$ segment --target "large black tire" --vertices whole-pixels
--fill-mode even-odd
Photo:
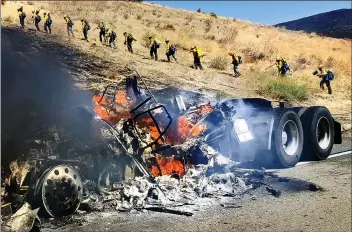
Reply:
[[[289,109],[281,108],[283,109],[276,109],[275,111],[273,129],[271,141],[271,148],[270,150],[273,157],[273,161],[275,162],[275,166],[287,168],[295,166],[299,161],[302,153],[304,140],[303,129],[302,124],[299,117],[296,112]]]
[[[334,143],[335,132],[334,127],[334,121],[329,111],[326,107],[318,106],[314,107],[309,107],[304,113],[301,117],[302,124],[303,124],[304,135],[305,141],[304,139],[303,153],[302,160],[314,160],[312,161],[322,160],[326,159],[330,154]]]

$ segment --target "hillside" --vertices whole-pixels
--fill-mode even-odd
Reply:
[[[346,128],[350,128],[351,106],[351,65],[350,60],[351,48],[349,40],[328,38],[306,33],[290,31],[265,25],[259,25],[237,19],[221,17],[212,17],[207,14],[173,9],[149,3],[125,2],[82,2],[78,1],[68,2],[39,2],[8,2],[1,8],[2,26],[15,27],[18,23],[16,9],[22,4],[27,14],[25,33],[32,33],[50,43],[55,41],[69,48],[75,49],[85,56],[92,57],[90,63],[82,65],[93,68],[81,71],[75,67],[65,66],[76,80],[78,88],[101,90],[107,83],[118,83],[123,77],[122,70],[126,65],[137,69],[153,88],[160,88],[164,86],[174,86],[216,95],[220,99],[231,97],[263,97],[274,100],[285,99],[296,105],[325,105],[341,120],[345,121]],[[117,31],[117,50],[112,50],[99,44],[98,30],[89,32],[90,43],[83,42],[80,21],[83,17],[87,18],[93,30],[101,20]],[[159,50],[160,61],[156,62],[149,59],[149,51],[143,39],[154,33],[161,42],[167,38],[177,45],[179,64],[166,62],[164,42]],[[53,34],[49,35],[33,31],[34,25],[29,21],[32,9],[41,9],[41,16],[44,11],[51,12],[53,20]],[[332,84],[333,96],[319,89],[319,79],[311,75],[320,63],[334,71],[336,77]],[[285,56],[293,71],[293,75],[283,78],[276,77],[276,67],[265,69],[272,65],[277,55]],[[201,71],[190,68],[193,63],[189,48],[194,45],[200,46],[206,55],[202,60],[205,70]],[[228,49],[243,57],[244,62],[240,67],[241,77],[236,79],[232,77],[231,59],[227,54]],[[132,32],[137,40],[133,45],[135,54],[127,53],[123,43],[123,31]],[[75,23],[74,28],[76,38],[70,40],[67,36],[66,27],[63,17],[67,13]],[[65,60],[69,57],[59,57],[59,59]]]
[[[282,26],[289,30],[311,32],[321,35],[338,38],[352,38],[352,9],[340,9],[307,17],[287,22],[281,23],[274,26],[282,27]]]

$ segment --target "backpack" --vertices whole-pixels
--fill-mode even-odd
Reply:
[[[175,45],[172,45],[170,48],[171,51],[175,52],[177,49]]]
[[[74,24],[70,18],[68,18],[69,22],[68,21],[68,26],[72,27]]]
[[[35,19],[36,22],[40,22],[41,20],[41,18],[38,14],[35,18]]]
[[[46,22],[47,25],[51,25],[52,23],[52,19],[50,18],[48,18]]]
[[[282,71],[285,72],[289,71],[290,69],[288,64],[286,63],[285,62],[282,68]]]
[[[240,56],[238,56],[238,63],[241,64],[242,64],[242,57]]]
[[[329,71],[327,73],[326,79],[330,81],[334,80],[334,76],[333,72]]]
[[[90,30],[91,28],[88,22],[86,22],[85,28],[86,30]]]

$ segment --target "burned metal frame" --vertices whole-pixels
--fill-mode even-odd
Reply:
[[[135,131],[136,131],[138,136],[143,143],[144,143],[148,145],[142,148],[143,149],[147,149],[145,148],[151,147],[159,141],[163,136],[172,124],[172,120],[171,116],[164,105],[159,105],[142,112],[135,115],[134,114],[137,110],[148,102],[151,98],[152,97],[149,97],[129,112],[134,115],[133,119],[134,123],[133,123]],[[137,119],[143,115],[145,114],[149,114],[147,115],[152,119],[153,123],[157,129],[159,134],[158,138],[156,138],[153,142],[148,144],[142,137],[139,132],[137,128]],[[151,112],[155,110],[162,108],[166,114],[169,121],[163,131],[161,130],[159,125],[154,117]]]

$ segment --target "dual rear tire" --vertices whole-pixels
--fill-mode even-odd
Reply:
[[[334,142],[335,133],[334,128],[334,120],[326,107],[316,106],[318,107],[308,107],[299,117],[300,111],[298,114],[295,109],[281,108],[275,110],[273,129],[271,140],[271,150],[270,148],[273,163],[277,166],[286,168],[295,166],[300,160],[311,161],[324,160],[330,155]]]
[[[327,159],[330,154],[334,144],[335,131],[334,124],[334,120],[331,115],[328,109],[325,107],[316,106],[318,107],[310,107],[305,111],[301,117],[302,122],[304,130],[304,143],[302,156],[302,160],[313,161],[323,160]]]

